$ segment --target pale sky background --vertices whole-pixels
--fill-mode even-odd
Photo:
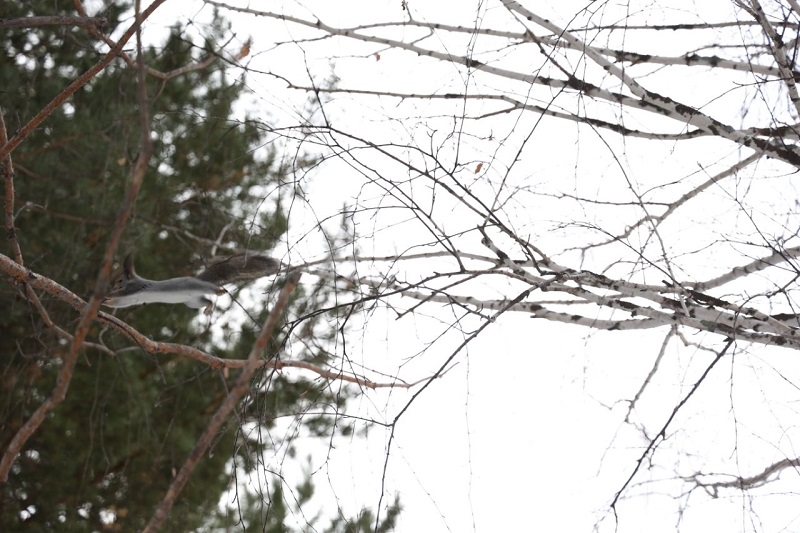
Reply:
[[[455,357],[456,367],[421,393],[398,424],[387,470],[384,504],[399,493],[404,509],[396,531],[619,531],[800,531],[797,472],[784,471],[781,484],[752,490],[756,499],[732,492],[714,500],[701,491],[683,495],[675,473],[716,472],[751,474],[791,453],[797,441],[800,368],[792,351],[757,346],[739,355],[742,365],[721,364],[690,403],[656,453],[655,469],[640,472],[621,503],[617,528],[607,506],[630,473],[648,440],[624,420],[628,399],[634,397],[660,348],[666,330],[601,332],[528,318],[525,313],[505,315]],[[276,125],[296,124],[308,96],[256,71],[273,72],[305,86],[311,71],[317,84],[335,72],[341,88],[391,88],[397,92],[462,91],[466,81],[464,68],[342,39],[298,45],[287,41],[318,35],[285,23],[222,11],[235,25],[231,53],[253,36],[247,85],[255,94],[246,107]],[[524,151],[510,183],[530,185],[537,192],[565,189],[590,197],[628,188],[616,173],[613,154],[623,154],[628,175],[645,185],[649,179],[704,180],[699,164],[717,172],[737,154],[732,145],[715,141],[675,144],[620,139],[606,133],[602,139],[575,124],[545,119]],[[446,160],[459,148],[461,161],[492,162],[486,183],[474,183],[475,190],[489,193],[538,117],[531,113],[501,116],[464,125],[470,135],[448,144],[458,103],[340,95],[326,99],[325,110],[334,126],[373,140],[422,143],[432,130]],[[422,351],[441,334],[453,314],[443,305],[430,304],[400,321],[380,309],[355,327],[346,348],[354,363],[411,381],[435,371],[465,337],[454,330]],[[308,443],[321,503],[330,514],[337,503],[348,513],[378,505],[389,431],[372,425],[366,438],[337,439],[331,451],[325,443]],[[314,224],[356,200],[373,205],[381,193],[342,160],[331,159],[303,179],[308,205],[294,204],[286,246],[274,254],[293,263],[324,256]],[[710,361],[709,353],[672,344],[667,349],[658,375],[632,417],[655,433]],[[334,26],[403,19],[400,1],[340,2],[311,0],[306,2],[250,2],[242,5],[319,18]],[[564,203],[552,204],[527,191],[507,207],[520,234],[533,235],[541,248],[561,250],[565,238],[574,238],[576,246],[597,235],[552,230],[558,220],[571,219]],[[356,219],[363,255],[395,254],[420,241],[420,230],[400,212],[360,213]],[[703,107],[707,113],[734,116],[741,111],[743,97],[706,84],[702,68],[673,81],[658,71],[641,81],[649,87]],[[477,20],[489,27],[507,16],[499,2],[409,1],[416,19],[473,26]],[[687,21],[686,12],[699,13],[694,22],[733,19],[732,1],[629,3],[638,21]],[[417,389],[366,391],[347,414],[390,422]],[[721,190],[691,206],[671,230],[676,253],[693,248],[693,217],[728,216]],[[174,2],[161,7],[146,29],[151,38],[174,21],[202,23],[210,9],[199,2]],[[628,31],[625,45],[635,51],[677,55],[692,47],[669,33],[661,42],[637,42],[643,35]],[[528,2],[523,3],[564,26],[589,2]],[[796,178],[790,178],[774,196],[750,196],[753,206],[795,202]],[[618,229],[636,218],[618,210],[592,213],[594,224]],[[498,298],[517,295],[504,283],[495,287],[485,280],[473,288],[477,297]],[[690,259],[710,276],[723,269],[725,257],[694,255]],[[448,230],[475,228],[477,220],[458,212],[442,219]],[[577,253],[558,258],[573,269],[603,261],[604,250],[588,254],[583,265]],[[627,6],[603,3],[598,16],[609,23],[621,21]],[[401,277],[435,270],[435,260],[398,266]],[[277,455],[268,464],[290,476],[300,467]],[[476,89],[503,87],[503,80],[477,76],[469,82]],[[687,332],[693,341],[720,348],[720,339],[706,333]],[[459,241],[466,250],[487,253],[474,233]],[[388,176],[403,170],[361,152]],[[530,96],[546,103],[550,92],[536,87]],[[386,270],[387,264],[359,266],[362,273]],[[779,170],[764,163],[757,171],[777,177]],[[443,42],[457,54],[466,53],[461,42]],[[418,302],[397,297],[393,303],[406,309]],[[572,205],[577,220],[585,216],[580,205]],[[528,58],[511,57],[521,69]],[[440,213],[452,208],[441,198]],[[489,135],[506,142],[484,142]],[[466,331],[478,323],[467,320]]]

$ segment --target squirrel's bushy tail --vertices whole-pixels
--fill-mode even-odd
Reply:
[[[250,254],[240,254],[213,264],[196,276],[201,280],[220,285],[254,280],[277,273],[280,269],[280,263],[272,257]]]

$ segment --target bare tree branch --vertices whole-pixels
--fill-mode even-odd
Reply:
[[[46,106],[38,113],[24,126],[17,131],[0,149],[0,160],[4,159],[9,154],[58,107],[108,65],[121,52],[123,47],[140,27],[141,23],[149,17],[165,0],[153,0],[149,7],[143,11],[141,19],[134,21],[117,43],[99,62],[80,76],[76,80],[63,90]]]
[[[667,430],[674,419],[683,407],[703,383],[710,372],[719,361],[726,353],[733,343],[734,339],[729,339],[725,344],[721,351],[717,353],[714,359],[695,383],[686,395],[674,409],[660,430],[650,441],[638,460],[633,470],[630,475],[615,495],[610,505],[611,509],[616,513],[616,506],[622,494],[631,482],[646,459],[661,440],[665,439]]]
[[[761,487],[775,480],[774,475],[779,474],[784,470],[791,469],[797,470],[800,466],[800,459],[796,458],[792,459],[786,458],[769,465],[760,472],[752,476],[746,477],[738,476],[734,479],[729,481],[708,481],[703,478],[707,478],[730,477],[718,475],[698,473],[684,479],[694,483],[708,492],[713,498],[717,498],[721,489],[735,489],[743,491]]]
[[[295,272],[287,280],[274,306],[254,343],[249,355],[235,384],[212,417],[206,429],[198,440],[192,452],[176,475],[174,480],[151,519],[143,531],[149,533],[157,531],[162,527],[174,504],[177,497],[192,474],[197,464],[211,444],[213,440],[232,411],[247,391],[250,385],[250,380],[257,367],[258,360],[264,356],[264,351],[287,303],[300,278],[300,272]]]
[[[33,27],[42,26],[75,26],[90,30],[95,30],[107,26],[107,21],[104,17],[70,16],[33,16],[24,18],[10,19],[4,19],[0,18],[0,29],[5,28]]]

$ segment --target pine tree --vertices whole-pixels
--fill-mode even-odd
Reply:
[[[115,351],[114,355],[87,348],[82,355],[66,398],[28,442],[2,491],[0,530],[11,531],[24,527],[81,531],[108,528],[123,531],[143,527],[227,389],[230,378],[197,362],[145,354],[129,340],[96,324],[89,337]],[[287,170],[276,163],[275,152],[264,149],[266,135],[261,123],[248,117],[237,119],[233,108],[243,89],[227,77],[223,60],[165,81],[148,77],[155,152],[120,250],[135,252],[137,270],[153,280],[194,273],[217,243],[222,250],[269,251],[288,227],[280,202],[265,199],[265,192],[281,182]],[[18,237],[28,267],[85,296],[89,294],[134,161],[139,139],[135,71],[118,59],[47,119],[14,153]],[[10,134],[23,124],[80,73],[96,62],[102,52],[101,44],[82,28],[59,26],[0,30],[0,100]],[[46,326],[12,282],[0,285],[0,339],[3,367],[0,442],[6,443],[50,391],[67,344]],[[240,435],[232,422],[196,471],[171,514],[166,530],[190,530],[213,521],[220,497],[230,484],[229,468],[254,469],[268,444]],[[217,330],[197,324],[195,311],[181,306],[155,305],[121,311],[119,316],[149,337],[211,349],[221,357],[245,357],[255,329],[269,310],[266,295],[243,326],[219,324]],[[343,405],[347,397],[331,394],[323,384],[294,377],[290,379],[264,371],[239,417],[270,428],[283,413],[324,412]],[[204,43],[196,44],[183,27],[173,26],[166,43],[146,49],[146,65],[164,72],[193,63],[214,52],[226,29],[223,21],[217,17]],[[0,10],[6,18],[73,14],[69,2],[2,0]],[[68,329],[76,320],[75,311],[56,299],[40,295],[54,322]],[[324,301],[328,290],[323,284],[295,294],[294,309],[303,311],[312,301]],[[306,431],[313,435],[331,435],[334,418],[320,415],[304,419]],[[129,6],[112,4],[104,14],[111,29],[120,23]],[[270,349],[277,354],[285,338],[275,338]],[[310,322],[303,330],[320,336],[320,329]],[[324,349],[304,356],[324,360]],[[312,345],[325,346],[324,332]]]

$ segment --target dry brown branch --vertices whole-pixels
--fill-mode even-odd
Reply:
[[[5,192],[4,205],[4,217],[6,237],[9,241],[15,259],[21,266],[23,263],[23,259],[16,233],[14,220],[15,202],[14,177],[14,167],[11,155],[9,154],[1,160]],[[7,131],[2,110],[0,110],[0,145],[4,145],[8,142]]]
[[[376,382],[365,378],[347,374],[341,371],[332,371],[323,369],[317,365],[303,361],[291,361],[275,360],[266,362],[265,366],[279,370],[283,368],[299,368],[309,370],[317,374],[321,377],[333,381],[343,381],[352,383],[372,389],[385,388],[403,388],[407,389],[435,378],[435,376],[427,376],[412,382],[406,382],[398,378],[394,381],[390,382]],[[241,360],[231,360],[225,359],[226,367],[231,368],[242,366],[244,362]]]
[[[301,276],[298,271],[289,276],[272,310],[266,320],[259,335],[254,343],[250,353],[234,386],[211,419],[206,429],[198,440],[193,450],[182,466],[148,524],[143,531],[147,533],[151,533],[160,529],[170,512],[177,497],[193,472],[197,464],[208,448],[231,412],[247,391],[250,385],[250,380],[257,367],[258,360],[264,356],[265,349],[274,329],[278,322],[291,294],[297,285]]]
[[[153,355],[173,354],[200,362],[216,369],[238,369],[244,366],[246,360],[221,358],[187,345],[166,342],[154,341],[117,317],[100,311],[97,318],[103,325],[107,326],[136,343],[141,350]],[[7,256],[0,254],[0,270],[10,276],[19,283],[26,283],[33,289],[44,291],[81,312],[86,308],[87,302],[53,280],[35,273],[19,265]],[[336,379],[361,385],[370,388],[409,388],[429,378],[425,378],[412,382],[399,381],[387,382],[375,382],[369,379],[344,373],[338,370],[327,370],[317,365],[303,361],[281,360],[258,360],[257,365],[269,368],[281,369],[286,368],[297,368],[311,371],[326,379]],[[84,346],[94,348],[111,355],[118,353],[102,345],[84,342]],[[46,312],[42,307],[43,318],[48,326],[59,327],[46,318]],[[66,338],[73,339],[70,334],[63,332]],[[38,308],[41,304],[33,303]],[[64,331],[59,328],[58,332]]]
[[[152,4],[145,9],[140,18],[133,22],[113,48],[96,64],[81,75],[72,83],[62,91],[26,124],[15,133],[11,139],[0,148],[0,160],[4,159],[9,154],[56,109],[72,95],[106,67],[113,59],[119,55],[123,47],[139,28],[141,23],[166,0],[154,0]]]
[[[104,17],[68,16],[34,16],[14,19],[0,19],[0,29],[9,28],[46,26],[74,26],[97,31],[97,29],[107,25],[107,21]]]

